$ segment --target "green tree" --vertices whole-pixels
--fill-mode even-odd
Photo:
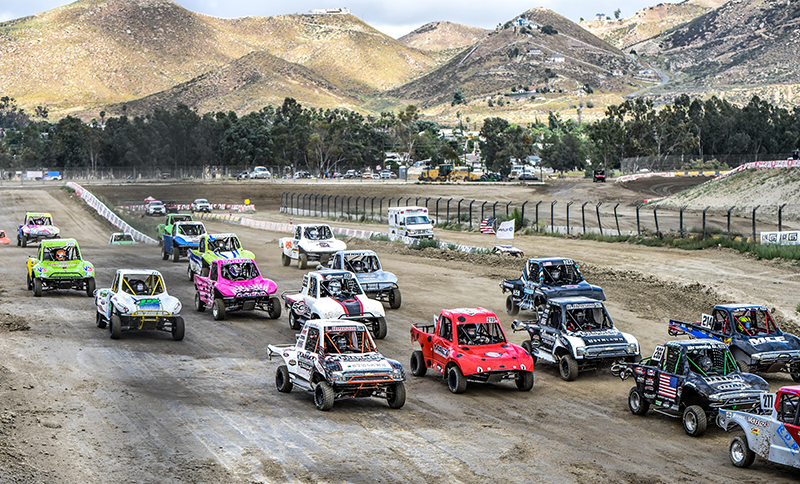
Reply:
[[[502,153],[507,150],[508,142],[505,136],[505,131],[509,126],[508,121],[502,118],[496,117],[491,118],[486,118],[480,131],[481,140],[479,142],[482,157],[488,168],[496,171],[496,167],[501,166],[509,160],[502,160]]]

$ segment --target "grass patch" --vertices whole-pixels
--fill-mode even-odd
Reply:
[[[368,238],[372,241],[391,241],[390,237],[386,234],[373,234]]]
[[[66,185],[64,185],[60,187],[60,189],[65,191],[70,194],[75,193],[75,190],[72,188]]]
[[[428,248],[441,248],[442,244],[440,239],[436,238],[430,239],[424,238],[420,239],[418,243],[410,246],[411,249],[418,250],[422,250]]]

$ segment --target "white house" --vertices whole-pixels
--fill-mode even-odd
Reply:
[[[565,62],[565,58],[563,55],[559,54],[554,54],[550,59],[551,62],[557,63],[561,63]]]
[[[313,9],[308,12],[311,14],[316,14],[337,15],[343,15],[350,14],[350,10],[346,8],[332,8],[328,9]]]

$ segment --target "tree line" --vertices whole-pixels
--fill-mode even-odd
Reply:
[[[374,116],[343,109],[308,109],[289,97],[278,107],[268,106],[240,117],[233,111],[201,114],[182,104],[171,110],[157,109],[147,115],[107,117],[105,111],[87,124],[72,115],[50,123],[47,107],[38,106],[32,114],[20,109],[12,98],[0,96],[0,169],[45,168],[85,168],[93,170],[122,166],[145,169],[175,169],[179,167],[284,166],[321,173],[383,165],[386,152],[401,152],[414,161],[429,159],[431,164],[460,161],[465,153],[478,151],[489,170],[507,173],[513,159],[521,160],[530,155],[540,155],[544,164],[558,171],[595,167],[618,168],[625,157],[684,155],[689,159],[711,155],[722,161],[733,155],[755,156],[765,153],[788,153],[800,146],[800,110],[777,107],[755,96],[743,108],[716,97],[701,101],[681,94],[672,104],[656,107],[651,100],[637,99],[608,107],[603,118],[589,123],[579,123],[550,112],[547,120],[521,125],[496,117],[483,119],[479,140],[470,139],[459,111],[453,137],[443,138],[439,123],[423,119],[415,105]]]

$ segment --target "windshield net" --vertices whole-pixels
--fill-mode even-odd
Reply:
[[[42,226],[47,225],[52,225],[52,222],[50,217],[29,217],[27,223],[26,221],[26,225],[38,225]]]
[[[113,240],[115,242],[133,242],[133,237],[129,234],[115,234]]]
[[[377,351],[367,331],[360,331],[356,330],[351,327],[333,327],[326,328],[325,337],[325,351],[329,353],[367,353]]]
[[[241,247],[237,238],[232,236],[230,237],[217,237],[214,239],[208,239],[208,249],[212,251],[234,251],[240,249]]]
[[[362,294],[360,287],[352,276],[346,277],[337,277],[331,278],[327,275],[325,279],[320,282],[321,290],[320,297],[331,297],[338,298],[355,296]]]
[[[378,271],[381,269],[377,256],[373,255],[356,255],[345,257],[345,269],[355,273],[370,273]]]
[[[80,260],[80,252],[76,245],[67,245],[69,246],[55,247],[45,247],[43,250],[43,260],[50,261],[57,261],[61,262],[65,261]]]
[[[707,376],[714,375],[726,375],[739,369],[729,351],[725,348],[696,347],[694,348],[687,348],[687,355],[689,362],[689,367],[691,371]]]
[[[611,329],[613,326],[606,313],[603,308],[586,308],[582,309],[566,310],[566,328],[570,331],[595,331]]]
[[[761,309],[752,308],[754,309],[745,309],[732,311],[733,318],[735,326],[738,332],[745,335],[750,336],[769,334],[776,332],[779,329],[768,311]]]
[[[237,263],[229,263],[221,266],[221,274],[223,278],[232,281],[245,281],[254,279],[259,275],[258,270],[255,264],[251,262],[241,262]]]
[[[188,236],[198,236],[204,234],[205,230],[203,226],[199,224],[191,224],[187,225],[183,225],[179,226],[179,233]]]
[[[458,344],[471,346],[503,343],[507,342],[499,323],[465,323],[457,325]]]
[[[163,293],[165,290],[161,276],[154,274],[126,274],[123,278],[121,285],[121,291],[138,296],[147,295],[155,295]]]
[[[543,266],[543,276],[545,284],[560,286],[577,284],[583,280],[575,265],[565,265],[561,264],[559,265]]]
[[[333,238],[329,227],[325,226],[317,226],[313,227],[307,227],[304,233],[306,239],[311,240],[324,240],[328,239]]]

